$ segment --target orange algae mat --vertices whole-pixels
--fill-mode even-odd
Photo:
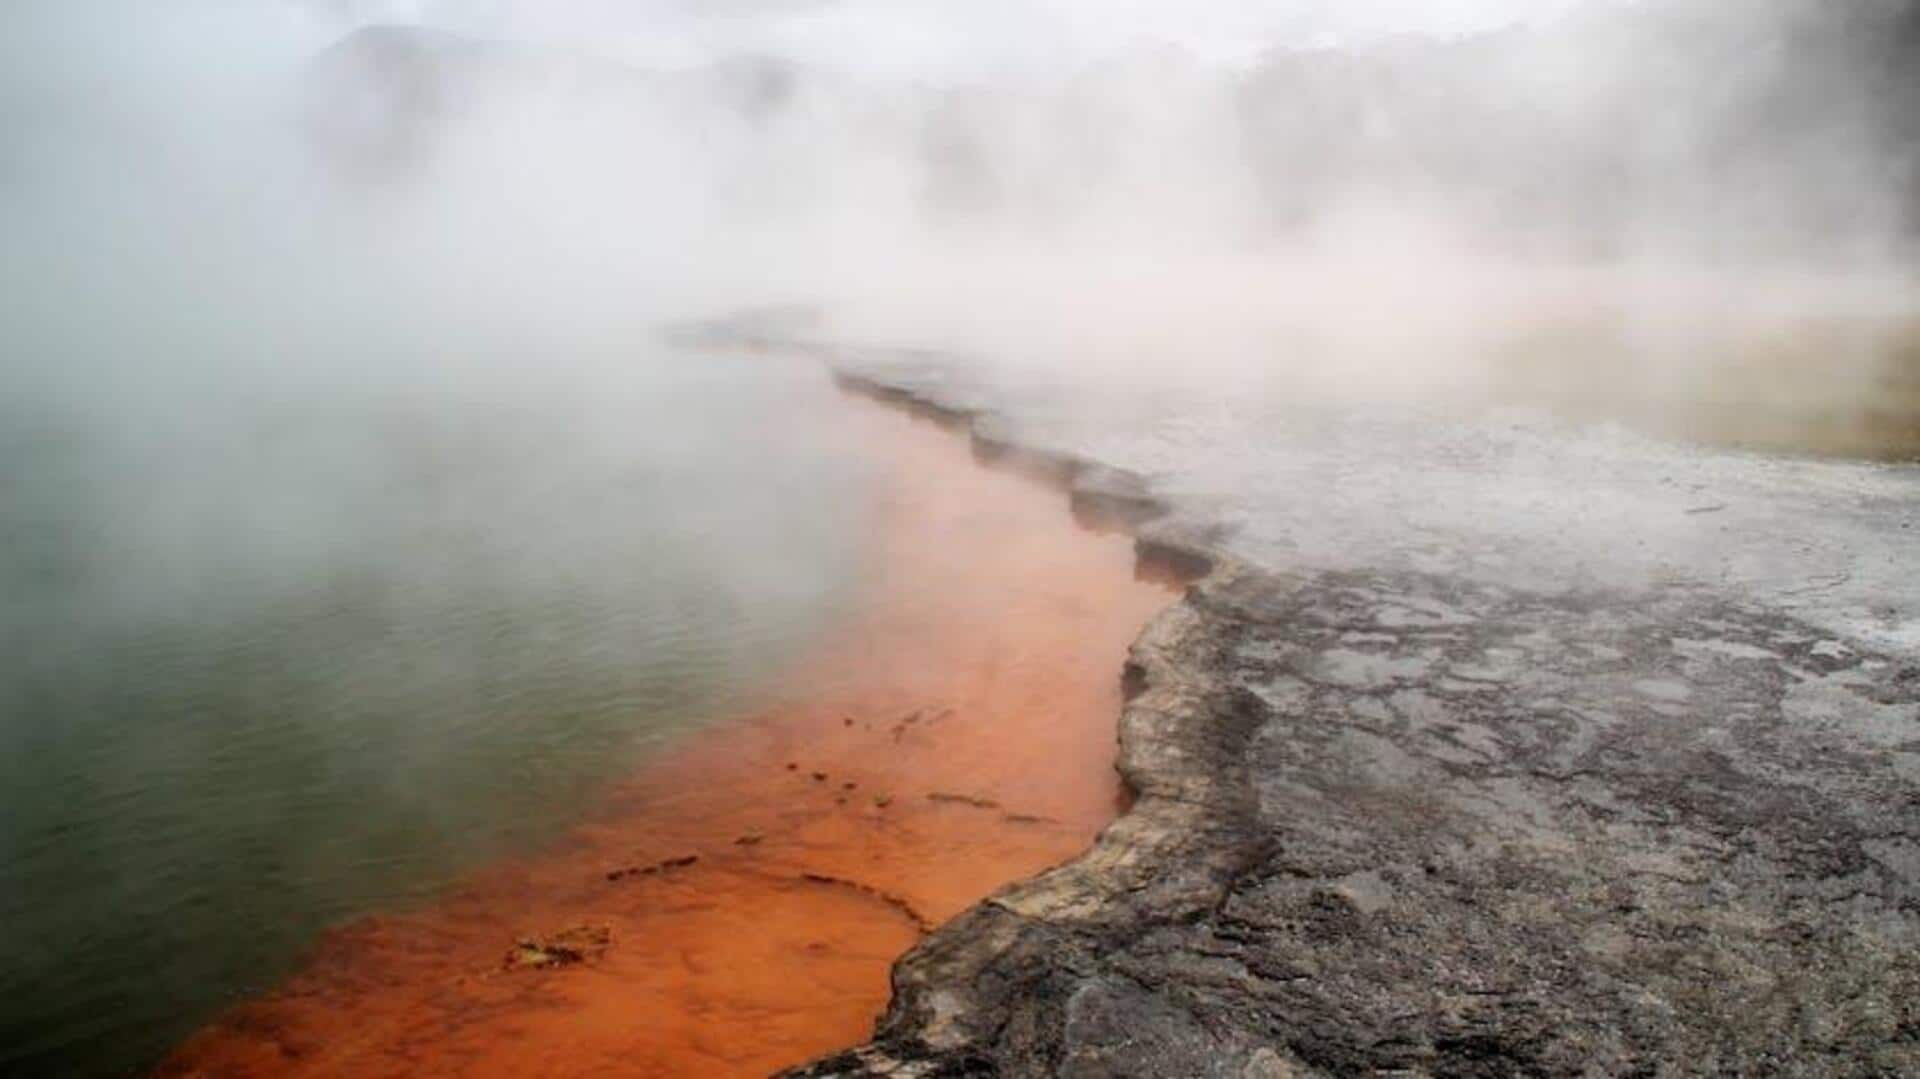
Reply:
[[[1076,527],[1059,492],[973,463],[963,437],[873,405],[847,402],[852,448],[885,462],[873,561],[858,610],[784,678],[781,706],[712,726],[623,784],[587,824],[536,858],[490,867],[420,911],[362,919],[327,936],[301,972],[269,995],[233,1009],[189,1040],[159,1070],[166,1075],[758,1076],[864,1040],[887,1000],[889,965],[926,932],[1004,884],[1074,857],[1117,812],[1123,795],[1113,768],[1124,651],[1149,616],[1169,601],[1165,587],[1136,580],[1131,543]]]

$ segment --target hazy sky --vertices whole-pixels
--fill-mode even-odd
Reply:
[[[1458,33],[1486,29],[1526,18],[1542,18],[1572,5],[1569,0],[1212,0],[792,0],[317,0],[317,5],[360,19],[420,21],[482,33],[563,41],[654,63],[693,62],[716,53],[758,49],[838,66],[936,75],[986,70],[1050,70],[1118,50],[1159,43],[1176,44],[1206,56],[1230,60],[1249,57],[1272,44],[1305,45],[1389,32]]]

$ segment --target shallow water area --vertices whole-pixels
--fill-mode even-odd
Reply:
[[[415,906],[488,861],[548,844],[633,767],[754,697],[762,679],[837,617],[864,556],[873,471],[819,418],[840,402],[817,369],[734,354],[640,353],[605,371],[548,366],[531,377],[411,385],[397,375],[276,387],[267,378],[168,387],[135,404],[90,386],[76,399],[22,392],[0,410],[0,498],[7,507],[0,576],[7,602],[0,618],[0,980],[0,1073],[117,1074],[149,1064],[223,1005],[275,983],[325,928],[370,910]]]
[[[863,573],[856,612],[780,675],[780,701],[739,721],[715,726],[622,785],[599,813],[555,850],[482,872],[447,899],[408,914],[361,921],[328,939],[304,972],[270,996],[232,1012],[183,1048],[164,1070],[180,1074],[562,1074],[759,1075],[863,1039],[886,1000],[888,966],[925,931],[1002,885],[1074,856],[1117,811],[1122,793],[1112,763],[1125,647],[1168,594],[1163,586],[1136,580],[1130,542],[1078,529],[1057,491],[973,464],[961,437],[863,402],[844,401],[835,418],[888,473],[877,506],[877,555]],[[537,944],[571,933],[604,933],[607,947],[576,962],[530,968],[516,958],[515,940]]]

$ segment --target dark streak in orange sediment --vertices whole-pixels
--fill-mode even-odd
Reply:
[[[1122,794],[1113,766],[1124,650],[1152,612],[1168,602],[1165,588],[1135,580],[1131,543],[1076,528],[1060,492],[972,464],[965,441],[923,422],[849,402],[861,450],[887,460],[877,552],[862,608],[787,679],[786,705],[712,728],[624,784],[592,820],[538,858],[491,867],[422,911],[359,920],[323,940],[306,968],[270,995],[232,1010],[186,1043],[161,1068],[162,1074],[755,1076],[864,1039],[887,999],[889,964],[924,932],[1004,884],[1072,857],[1116,814]],[[610,929],[610,947],[575,962],[508,971],[503,960],[519,939],[548,939],[578,925]]]

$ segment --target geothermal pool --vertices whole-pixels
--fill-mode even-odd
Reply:
[[[380,377],[362,394],[347,377],[290,390],[259,379],[116,395],[114,384],[12,394],[0,408],[0,595],[0,868],[0,1073],[115,1074],[146,1066],[226,1004],[276,984],[325,928],[364,912],[415,906],[479,864],[548,843],[618,778],[694,729],[771,691],[766,681],[845,606],[864,557],[874,500],[871,463],[832,429],[839,402],[819,370],[744,356],[631,357],[623,367],[467,378],[457,390]]]
[[[870,403],[847,401],[826,413],[882,470],[853,605],[777,673],[783,690],[639,765],[558,841],[526,856],[497,860],[427,904],[357,920],[326,936],[292,979],[219,1017],[166,1060],[161,1074],[620,1074],[759,1076],[865,1039],[887,1001],[891,964],[916,941],[996,888],[1076,856],[1121,808],[1114,760],[1123,655],[1145,620],[1172,599],[1163,585],[1137,579],[1131,541],[1079,528],[1060,491],[973,462],[964,436]]]

